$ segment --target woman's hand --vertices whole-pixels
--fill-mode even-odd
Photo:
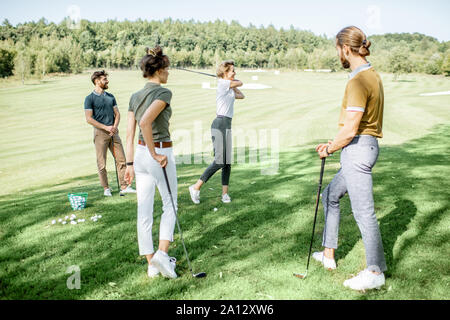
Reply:
[[[153,158],[160,164],[162,168],[166,167],[167,163],[167,157],[166,155],[156,154],[152,156],[154,157]]]
[[[132,166],[127,166],[126,169],[124,177],[124,179],[127,183],[128,185],[132,185],[131,184],[134,179],[135,175],[134,171],[134,167]]]

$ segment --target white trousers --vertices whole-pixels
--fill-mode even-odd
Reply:
[[[163,205],[163,213],[161,217],[159,235],[159,240],[168,240],[173,242],[173,236],[176,219],[172,206],[170,197],[164,175],[163,170],[158,162],[153,159],[147,147],[138,144],[136,150],[134,161],[138,207],[137,218],[137,229],[139,252],[140,255],[146,255],[154,253],[152,234],[153,218],[153,211],[155,187],[157,187],[162,199]],[[166,155],[168,159],[166,170],[176,210],[177,210],[177,179],[175,159],[172,148],[155,148],[156,153]]]

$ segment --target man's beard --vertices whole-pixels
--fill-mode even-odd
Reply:
[[[350,68],[350,64],[348,60],[345,59],[345,57],[340,57],[341,65],[342,63],[343,68],[347,69]]]
[[[108,89],[108,84],[104,84],[100,86],[102,87],[101,88],[104,90]]]

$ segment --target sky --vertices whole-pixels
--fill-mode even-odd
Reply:
[[[334,37],[339,30],[349,25],[355,25],[361,28],[367,35],[388,33],[419,32],[436,38],[440,41],[450,41],[450,1],[446,0],[394,0],[370,0],[308,0],[228,0],[224,1],[208,0],[114,0],[105,1],[83,0],[13,0],[15,1],[0,1],[0,22],[7,18],[12,25],[30,21],[37,21],[43,17],[48,21],[59,23],[66,17],[70,16],[76,20],[80,18],[92,21],[105,21],[109,19],[126,20],[162,20],[166,18],[185,20],[205,21],[224,20],[228,22],[234,20],[245,26],[252,24],[258,27],[272,25],[276,28],[288,28],[292,25],[297,29],[313,31],[317,35],[325,34],[329,37]]]

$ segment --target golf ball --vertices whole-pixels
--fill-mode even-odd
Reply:
[[[219,210],[216,208],[213,209],[215,213],[217,211]]]
[[[69,223],[73,224],[77,224],[77,222],[76,221],[72,221]]]
[[[69,216],[65,216],[65,220],[68,220],[69,218]]]
[[[58,222],[62,222],[62,219],[58,219]]]
[[[67,223],[67,221],[63,221],[62,223],[63,225]]]
[[[99,214],[98,218],[102,218],[101,214],[100,216]]]
[[[56,222],[56,220],[52,220],[52,224],[55,224]]]

